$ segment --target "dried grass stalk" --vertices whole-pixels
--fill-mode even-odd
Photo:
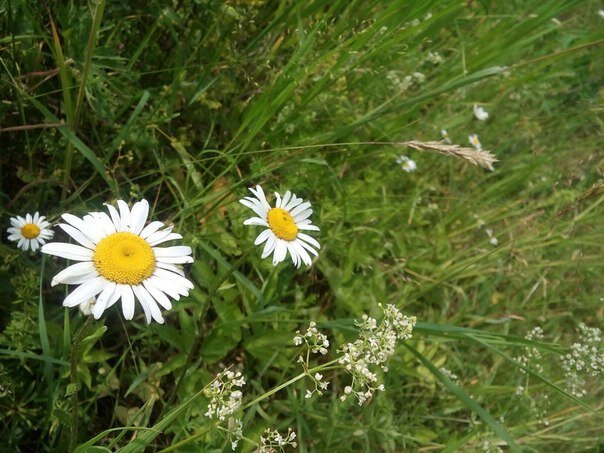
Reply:
[[[446,155],[453,156],[466,160],[474,165],[482,167],[492,171],[494,170],[493,163],[498,162],[498,158],[489,151],[484,149],[480,150],[468,147],[464,147],[453,144],[449,144],[439,141],[430,141],[426,142],[420,141],[406,141],[400,143],[418,150],[435,152]]]

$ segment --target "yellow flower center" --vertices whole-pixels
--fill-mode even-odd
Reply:
[[[279,208],[273,208],[268,211],[268,223],[270,228],[277,237],[287,241],[292,241],[297,237],[298,229],[291,215],[286,210]]]
[[[137,235],[127,232],[119,232],[106,237],[99,242],[94,251],[93,258],[94,266],[101,276],[110,281],[121,284],[137,285],[152,275],[155,269],[155,257],[151,246],[143,239]]]
[[[21,230],[21,234],[22,234],[24,238],[31,239],[38,237],[40,233],[40,229],[37,225],[32,223],[27,223],[29,224],[24,225]]]

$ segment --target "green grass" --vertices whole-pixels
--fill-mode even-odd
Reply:
[[[245,375],[242,451],[252,451],[264,429],[295,430],[300,451],[514,451],[596,451],[604,445],[601,377],[587,377],[583,398],[569,393],[560,358],[578,338],[579,323],[602,328],[603,168],[602,86],[604,30],[598,1],[463,2],[459,1],[243,1],[51,3],[0,1],[0,212],[6,229],[9,217],[39,210],[56,223],[65,211],[81,216],[117,199],[150,201],[153,218],[173,223],[196,259],[186,272],[196,289],[164,314],[167,323],[146,325],[139,305],[133,322],[124,321],[117,305],[85,330],[83,314],[60,307],[68,289],[49,285],[65,261],[21,252],[4,238],[0,248],[0,449],[8,451],[68,451],[77,443],[80,451],[230,450],[225,428],[204,416],[208,402],[202,390],[231,363]],[[250,212],[236,201],[258,183],[269,193],[290,190],[313,203],[313,223],[319,226],[320,256],[311,267],[295,270],[288,260],[276,267],[252,244],[260,229],[242,225]],[[362,406],[338,399],[351,376],[330,364],[339,346],[356,338],[354,321],[365,313],[380,318],[379,303],[390,303],[418,319],[413,339],[398,348],[381,380],[387,389]],[[310,363],[332,383],[323,396],[304,399],[313,382],[303,375],[292,338],[312,320],[330,337],[330,354]],[[439,141],[444,127],[454,143],[466,146],[472,132],[500,159],[492,173],[455,158],[408,149],[394,143],[408,140]],[[417,161],[417,171],[405,174],[394,161],[402,153]],[[471,112],[475,102],[485,107],[491,118],[480,123]],[[540,363],[517,360],[535,346],[543,356]],[[542,342],[523,338],[537,325],[545,331]],[[429,52],[441,54],[442,63],[430,62]],[[78,335],[86,337],[76,352],[72,346]],[[488,227],[499,243],[489,244]],[[80,406],[73,412],[74,391]]]

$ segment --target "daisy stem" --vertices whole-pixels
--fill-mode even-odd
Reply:
[[[94,320],[93,316],[88,316],[85,321],[75,333],[70,353],[70,371],[71,409],[70,424],[69,451],[74,452],[77,445],[78,431],[78,407],[79,403],[78,398],[78,390],[77,367],[80,351],[80,347],[83,340],[90,333]]]

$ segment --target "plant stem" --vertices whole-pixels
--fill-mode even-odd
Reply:
[[[69,451],[73,452],[77,446],[78,430],[78,404],[79,406],[78,394],[77,364],[82,340],[86,337],[93,323],[94,319],[92,316],[88,316],[82,326],[77,330],[72,343],[70,355],[70,381],[71,385],[76,387],[72,390],[71,397],[70,433],[69,444]]]
[[[168,400],[168,404],[174,400],[183,381],[188,368],[199,348],[204,331],[204,324],[205,316],[212,302],[223,282],[232,275],[247,258],[249,252],[245,251],[240,257],[224,274],[215,284],[213,288],[209,292],[207,300],[203,307],[202,312],[198,320],[198,332],[190,349],[185,363],[177,380],[171,395]]]

